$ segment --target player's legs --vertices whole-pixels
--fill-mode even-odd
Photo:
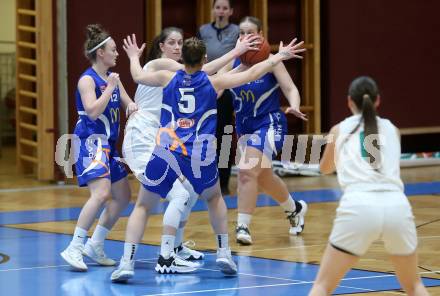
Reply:
[[[386,199],[387,205],[386,215],[384,219],[384,226],[382,236],[385,246],[385,248],[390,255],[390,259],[395,267],[397,276],[401,285],[408,295],[429,295],[423,284],[417,271],[417,255],[416,251],[417,245],[417,232],[411,207],[407,198],[402,192],[387,192],[382,194],[383,199]]]
[[[314,296],[321,296],[331,295],[334,290],[343,277],[352,267],[358,261],[359,257],[347,253],[339,250],[328,244],[326,248],[322,259],[317,277],[309,294],[309,295]]]
[[[189,247],[195,245],[190,243],[188,244],[183,242],[184,236],[184,229],[187,223],[190,214],[192,209],[196,203],[198,199],[198,194],[194,190],[191,184],[187,181],[185,181],[186,187],[180,181],[176,181],[174,185],[172,190],[167,197],[168,201],[172,197],[171,194],[174,189],[181,191],[187,191],[189,194],[189,203],[182,213],[179,225],[176,233],[174,245],[174,252],[181,258],[185,260],[200,260],[204,259],[204,253],[192,249]]]
[[[217,247],[217,257],[216,262],[222,272],[226,274],[237,274],[237,267],[232,258],[231,251],[229,246],[228,229],[228,221],[227,208],[221,193],[219,182],[218,182],[213,186],[202,191],[201,197],[207,201],[208,210],[210,219],[211,225],[216,235]]]
[[[236,232],[236,239],[238,243],[245,245],[253,244],[249,228],[253,214],[255,210],[258,193],[258,178],[262,170],[261,166],[262,152],[254,147],[247,146],[245,149],[240,161],[237,182],[237,192],[238,204],[237,208],[238,212]]]
[[[406,256],[399,256],[391,255],[390,259],[395,267],[397,276],[401,285],[406,292],[410,296],[424,296],[429,294],[424,286],[418,273],[417,272],[417,255],[415,251],[414,253]]]
[[[81,211],[74,232],[72,240],[67,248],[61,254],[64,260],[68,263],[75,269],[81,271],[87,270],[87,267],[83,260],[82,253],[84,249],[84,241],[87,237],[87,233],[93,223],[98,212],[107,201],[111,199],[111,183],[110,179],[104,178],[97,178],[88,182],[88,186],[90,191],[90,196]]]
[[[298,202],[294,200],[289,193],[285,184],[280,178],[273,173],[271,166],[271,160],[260,150],[251,146],[245,146],[244,162],[245,166],[240,166],[238,181],[238,215],[236,233],[237,242],[244,245],[252,244],[252,239],[250,234],[249,227],[253,213],[255,209],[259,186],[268,194],[272,196],[283,208],[291,225],[289,232],[295,235],[301,233],[304,228],[304,217],[307,210],[307,205],[302,201]],[[255,164],[253,167],[249,164]]]
[[[127,177],[116,182],[111,185],[111,191],[112,199],[108,202],[106,207],[100,217],[98,224],[108,229],[112,228],[118,219],[120,214],[127,206],[130,201],[131,193]]]
[[[288,190],[286,185],[281,178],[274,174],[272,168],[262,168],[258,179],[258,183],[261,188],[263,192],[269,195],[277,201],[284,210],[287,217],[291,225],[289,232],[290,234],[297,235],[301,233],[304,229],[305,221],[305,215],[307,211],[307,204],[303,201],[298,201],[294,200]],[[266,158],[263,162],[268,160],[264,154],[262,159]]]
[[[91,238],[87,242],[84,249],[84,254],[99,264],[106,266],[111,266],[117,264],[114,260],[107,257],[104,252],[104,241],[112,228],[118,219],[122,210],[126,208],[130,200],[131,193],[127,178],[125,177],[111,185],[111,194],[112,198],[108,201],[104,210],[101,214],[97,225]]]
[[[126,281],[134,276],[134,259],[138,245],[141,241],[143,236],[146,224],[150,215],[150,211],[156,207],[161,198],[158,194],[148,191],[142,186],[140,186],[138,196],[133,210],[129,217],[126,230],[124,249],[124,252],[119,265],[117,269],[112,273],[111,278],[112,281]]]
[[[184,188],[178,179],[174,183],[172,188],[168,194],[169,203],[165,211],[163,218],[163,230],[161,240],[161,245],[160,254],[155,269],[159,273],[163,274],[174,273],[187,273],[195,271],[199,266],[198,264],[190,262],[176,256],[174,249],[177,229],[178,229],[183,214],[191,209],[190,195],[188,191]]]

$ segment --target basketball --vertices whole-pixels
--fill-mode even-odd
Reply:
[[[257,51],[254,50],[250,50],[246,52],[240,56],[241,63],[247,66],[251,66],[264,60],[268,58],[270,54],[271,50],[270,46],[266,39],[262,37],[261,38],[261,42],[262,42],[259,46],[259,50]]]

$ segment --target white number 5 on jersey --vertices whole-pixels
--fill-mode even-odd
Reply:
[[[195,98],[193,94],[194,92],[194,88],[179,88],[179,89],[181,96],[179,103],[178,102],[179,107],[179,111],[182,113],[193,113],[195,110]]]

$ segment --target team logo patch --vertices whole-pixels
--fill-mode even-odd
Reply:
[[[180,129],[181,128],[187,129],[193,127],[195,122],[194,119],[180,118],[177,121],[177,125]]]

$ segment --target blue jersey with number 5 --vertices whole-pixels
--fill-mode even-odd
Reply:
[[[84,108],[79,90],[76,90],[76,106],[79,117],[74,133],[81,138],[86,138],[93,134],[97,134],[106,135],[108,140],[112,142],[116,141],[119,133],[120,117],[120,93],[119,88],[116,87],[113,92],[111,97],[103,113],[95,120],[91,120],[87,115]],[[86,75],[92,77],[95,83],[95,92],[97,100],[100,97],[107,86],[107,82],[102,78],[90,67],[80,76],[82,77]],[[109,76],[110,72],[107,73]]]
[[[216,102],[217,94],[205,72],[201,71],[192,74],[188,74],[182,70],[179,70],[170,82],[163,90],[163,102],[161,116],[161,124],[162,128],[159,134],[160,145],[185,156],[192,156],[200,153],[202,158],[208,157],[215,150],[216,142],[215,138],[217,119],[217,106]]]

